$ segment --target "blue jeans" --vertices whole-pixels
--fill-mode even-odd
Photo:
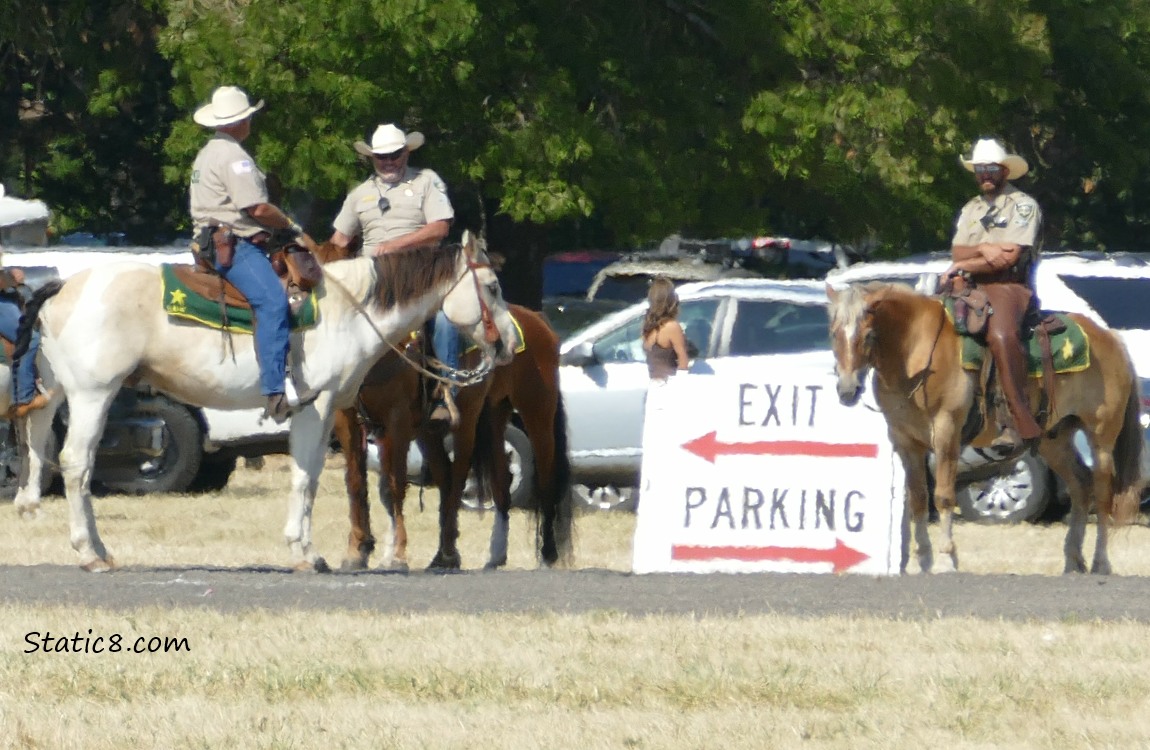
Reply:
[[[12,373],[12,391],[15,404],[23,404],[32,400],[36,393],[35,380],[35,362],[40,340],[40,331],[34,328],[27,352],[21,357],[17,366]],[[21,314],[18,302],[6,296],[0,296],[0,334],[15,343]]]
[[[252,305],[255,320],[254,341],[260,372],[261,392],[265,395],[283,393],[286,374],[286,364],[290,343],[289,306],[285,292],[267,257],[258,247],[240,238],[236,245],[232,267],[225,269],[216,264],[216,269],[231,283],[242,292]]]
[[[433,347],[435,355],[441,362],[453,369],[458,369],[460,365],[460,337],[455,327],[441,309],[436,315],[433,325]],[[452,394],[456,392],[456,388],[452,388]]]

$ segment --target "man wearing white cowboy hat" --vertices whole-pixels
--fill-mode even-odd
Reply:
[[[290,341],[289,310],[287,298],[265,251],[272,230],[285,230],[311,250],[315,244],[296,222],[269,201],[265,176],[241,144],[251,133],[251,116],[265,105],[262,99],[253,106],[244,90],[234,86],[221,86],[214,91],[210,102],[197,109],[193,118],[198,124],[215,129],[215,134],[200,150],[193,164],[189,191],[191,215],[197,237],[210,236],[216,228],[227,228],[234,237],[234,252],[231,261],[216,259],[215,270],[243,293],[252,305],[255,318],[254,342],[260,369],[261,392],[268,397],[266,414],[280,424],[290,416],[295,391],[285,374]]]
[[[371,177],[350,191],[333,223],[334,231],[329,241],[344,249],[357,237],[362,237],[364,254],[377,255],[437,245],[447,236],[454,214],[444,182],[433,170],[407,166],[409,154],[423,145],[425,136],[418,132],[407,134],[393,123],[380,124],[373,133],[370,145],[360,140],[353,145],[356,151],[371,160],[375,171]],[[440,310],[434,321],[433,346],[437,357],[452,369],[459,369],[459,335]],[[431,416],[432,421],[455,424],[458,418],[448,390],[443,390],[442,401],[435,406]]]
[[[1033,272],[1039,256],[1041,212],[1034,198],[1014,187],[1009,181],[1025,176],[1029,164],[1020,156],[1010,153],[995,139],[982,139],[976,143],[970,159],[960,159],[963,166],[974,174],[981,193],[963,207],[958,217],[952,244],[952,265],[947,275],[964,274],[988,295],[992,312],[987,323],[986,338],[998,375],[997,379],[1006,409],[998,408],[1001,433],[991,446],[1004,450],[1013,450],[1039,437],[1042,431],[1031,413],[1026,394],[1027,372],[1026,352],[1021,337],[1023,318],[1037,301],[1033,291]]]

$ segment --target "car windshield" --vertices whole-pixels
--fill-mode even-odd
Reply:
[[[743,356],[825,350],[830,348],[829,331],[826,308],[819,304],[804,304],[775,300],[745,300],[739,300],[736,318],[732,330],[729,350],[730,356]]]
[[[1109,328],[1120,330],[1139,330],[1150,329],[1150,309],[1143,303],[1150,295],[1150,278],[1086,276],[1060,274],[1059,278],[1075,293],[1084,299],[1102,318]]]

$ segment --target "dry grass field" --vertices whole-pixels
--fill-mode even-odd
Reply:
[[[630,617],[611,612],[583,615],[401,615],[337,612],[219,614],[210,611],[143,609],[125,613],[98,609],[0,606],[0,748],[465,748],[507,745],[522,748],[880,748],[952,747],[1105,748],[1150,747],[1150,628],[1140,623],[1048,622],[1015,623],[952,618],[911,622],[859,617],[804,620],[779,616],[707,617]],[[204,496],[105,497],[96,500],[103,537],[123,565],[241,565],[286,563],[281,536],[287,475],[283,459],[271,459],[261,471],[240,470],[226,492]],[[1058,574],[1064,526],[983,527],[958,526],[962,568],[972,572]],[[65,502],[55,497],[36,521],[20,521],[9,506],[0,506],[0,564],[72,563]],[[634,518],[623,514],[589,514],[577,519],[576,565],[628,571]],[[86,634],[187,639],[189,651],[161,653],[27,653],[29,631]],[[337,564],[344,548],[346,509],[337,459],[323,475],[314,530],[320,552]],[[428,492],[422,513],[415,489],[409,497],[413,568],[427,564],[435,550],[435,492]],[[1150,528],[1143,525],[1121,532],[1110,557],[1124,575],[1150,575]],[[468,513],[462,521],[464,567],[483,565],[490,517]],[[512,520],[511,568],[534,568],[529,523],[518,513]],[[383,515],[375,503],[376,533],[383,533]]]

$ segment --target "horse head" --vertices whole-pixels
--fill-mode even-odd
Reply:
[[[442,308],[445,315],[456,328],[467,336],[479,347],[483,357],[482,369],[509,363],[519,345],[518,334],[501,291],[498,279],[490,261],[472,234],[465,230],[462,242],[462,249],[457,258],[456,279],[444,298]]]
[[[828,310],[837,381],[837,391],[841,403],[850,407],[857,402],[865,389],[865,377],[872,364],[871,354],[877,336],[874,327],[874,310],[863,290],[850,286],[838,292],[828,283],[826,287],[829,303]]]

